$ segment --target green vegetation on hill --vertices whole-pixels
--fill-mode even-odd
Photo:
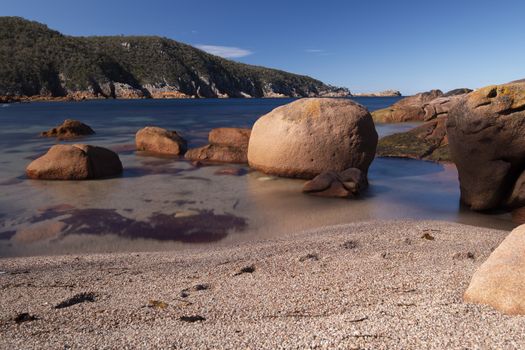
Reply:
[[[287,96],[311,96],[347,94],[349,90],[332,87],[312,78],[272,69],[238,63],[209,54],[185,44],[167,38],[134,36],[82,37],[71,37],[50,29],[45,25],[16,17],[0,17],[0,96],[65,96],[77,93],[107,97],[124,97],[123,90],[148,97],[159,91],[178,92],[191,96],[206,97],[228,96],[233,97],[251,96],[256,97],[271,96],[275,94]],[[115,85],[119,85],[122,89],[116,91]]]

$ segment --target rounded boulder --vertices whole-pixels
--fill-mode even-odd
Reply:
[[[46,154],[31,162],[26,169],[26,175],[32,179],[57,180],[81,180],[105,178],[116,176],[122,173],[123,169],[122,164],[117,154],[110,150],[100,147],[81,144],[67,145],[58,144],[51,147]]]
[[[179,155],[184,154],[187,149],[187,142],[175,131],[170,131],[158,127],[148,126],[141,129],[136,133],[136,138],[135,138],[137,150],[160,154]]]
[[[375,156],[378,137],[371,115],[366,108],[348,99],[330,98],[304,98],[277,108],[257,120],[252,129],[248,149],[248,160],[250,167],[265,173],[281,176],[310,179],[326,171],[342,171],[349,168],[358,168],[366,175],[369,167]]]

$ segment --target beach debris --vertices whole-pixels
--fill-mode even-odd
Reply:
[[[367,320],[368,320],[368,316],[364,316],[363,317],[355,318],[347,321],[351,323],[356,323],[361,322]]]
[[[251,265],[243,267],[240,271],[233,275],[236,276],[247,273],[252,273],[256,270],[254,265]]]
[[[299,258],[299,261],[302,262],[309,260],[316,261],[320,259],[316,253],[310,253],[306,255]]]
[[[164,309],[168,307],[169,306],[166,302],[158,300],[149,300],[147,306],[148,307],[158,309]]]
[[[467,252],[458,252],[453,255],[453,259],[456,260],[463,260],[467,259],[474,260],[475,258],[475,254],[469,251]]]
[[[358,246],[358,242],[354,240],[350,240],[346,241],[340,246],[346,249],[356,249]]]
[[[95,302],[97,297],[96,293],[90,292],[84,292],[74,295],[74,296],[63,301],[55,306],[55,309],[59,309],[69,307],[80,303],[89,302]]]
[[[207,290],[211,287],[207,284],[198,284],[190,288],[183,289],[180,293],[179,295],[183,298],[185,298],[189,296],[191,291],[202,291]]]
[[[39,319],[37,316],[29,314],[30,313],[25,312],[24,313],[20,313],[16,315],[13,319],[14,322],[18,324],[20,324],[26,322],[34,321]]]
[[[423,231],[423,235],[421,237],[422,239],[431,240],[435,240],[435,237],[430,233],[433,232],[437,232],[440,230],[426,229],[424,230]]]
[[[206,318],[202,316],[198,315],[194,315],[190,316],[181,316],[180,319],[181,321],[186,322],[192,323],[197,322],[201,322],[206,320]]]

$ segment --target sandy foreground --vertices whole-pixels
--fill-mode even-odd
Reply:
[[[199,247],[170,252],[83,255],[0,259],[0,347],[4,349],[73,348],[278,349],[330,348],[353,349],[442,349],[489,348],[514,349],[525,348],[525,316],[505,316],[489,307],[462,303],[462,296],[474,272],[509,232],[435,221],[385,221],[348,224],[290,235],[280,239],[243,243],[233,247]]]

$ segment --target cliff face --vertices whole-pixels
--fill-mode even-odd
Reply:
[[[70,37],[49,29],[45,25],[15,17],[0,17],[0,96],[7,100],[22,97],[37,99],[146,98],[223,97],[297,97],[320,96],[346,96],[350,94],[347,89],[330,86],[312,78],[267,68],[242,64],[211,55],[183,43],[160,37],[128,37],[122,36],[100,37]]]

